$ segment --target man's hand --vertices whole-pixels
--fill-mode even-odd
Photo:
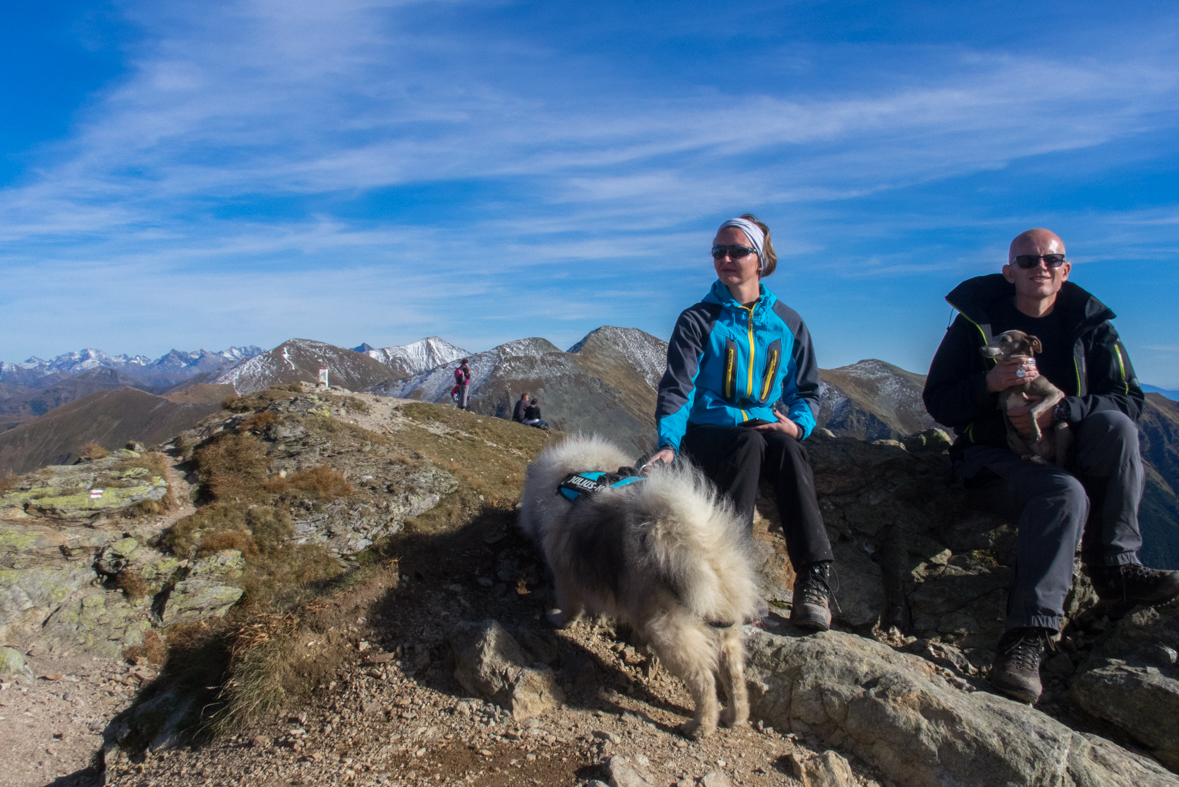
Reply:
[[[1030,415],[1032,408],[1043,399],[1037,398],[1028,400],[1026,404],[1008,410],[1007,414],[1018,433],[1024,437],[1030,437],[1032,433],[1032,420]],[[1050,408],[1039,414],[1037,419],[1041,434],[1047,433],[1052,425],[1053,409]]]
[[[1027,356],[1016,356],[999,362],[986,374],[987,392],[997,393],[1013,386],[1034,380],[1039,374],[1034,358]],[[1022,369],[1023,375],[1018,374]]]
[[[647,463],[640,468],[640,475],[647,476],[653,467],[664,464],[669,464],[674,460],[676,455],[675,451],[670,448],[661,449],[648,459]]]
[[[775,409],[773,412],[777,419],[777,423],[759,425],[751,428],[758,431],[763,432],[781,431],[796,439],[801,439],[802,433],[802,428],[796,423],[792,421],[783,413]]]

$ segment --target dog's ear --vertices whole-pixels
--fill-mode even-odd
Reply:
[[[1030,348],[1032,353],[1042,353],[1042,345],[1039,339],[1034,336],[1029,337],[1030,343]]]

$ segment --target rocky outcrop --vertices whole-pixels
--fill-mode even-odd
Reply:
[[[788,730],[851,753],[876,767],[888,780],[915,787],[951,784],[992,785],[1179,785],[1179,778],[1149,759],[1131,753],[1099,737],[1079,733],[1033,709],[986,692],[967,693],[946,683],[932,663],[858,636],[833,631],[804,638],[785,637],[757,631],[748,643],[752,714],[780,730]]]
[[[1172,770],[1179,770],[1179,667],[1179,606],[1171,605],[1163,609],[1139,608],[1121,620],[1110,636],[1106,637],[1081,665],[1071,684],[1071,698],[1086,712],[1118,727],[1150,750]]]
[[[479,623],[461,623],[450,633],[450,642],[455,661],[455,679],[471,694],[493,702],[509,711],[518,722],[543,713],[564,701],[564,695],[552,670],[542,664],[537,666],[506,629],[495,620]]]
[[[1013,574],[1015,535],[1010,524],[976,509],[965,492],[951,484],[947,435],[935,429],[898,441],[865,442],[819,430],[807,441],[820,503],[835,555],[833,583],[837,605],[834,613],[836,621],[863,633],[894,628],[924,640],[945,642],[968,650],[992,648],[1002,632],[1006,589]],[[760,506],[774,519],[772,502],[763,498]],[[1084,593],[1088,583],[1081,581],[1077,593]]]
[[[159,531],[153,513],[171,492],[158,459],[123,449],[102,459],[69,466],[48,467],[17,479],[0,498],[0,642],[19,648],[35,647],[53,653],[82,653],[102,657],[120,657],[127,648],[142,644],[146,632],[156,626],[222,615],[243,593],[231,583],[240,575],[240,554],[235,560],[224,553],[189,564],[147,545]]]

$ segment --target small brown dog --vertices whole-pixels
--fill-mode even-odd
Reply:
[[[1042,413],[1053,408],[1064,398],[1064,393],[1041,374],[1033,380],[1004,389],[999,396],[999,406],[1006,418],[1008,446],[1025,460],[1043,464],[1051,460],[1060,467],[1064,467],[1072,442],[1072,435],[1066,423],[1056,423],[1048,433],[1042,433],[1037,420]],[[1022,355],[1033,359],[1035,353],[1043,350],[1038,338],[1014,329],[998,335],[980,350],[984,356],[1000,361]],[[1010,410],[1020,407],[1037,398],[1041,399],[1030,410],[1032,435],[1027,439],[1017,431],[1008,415]]]

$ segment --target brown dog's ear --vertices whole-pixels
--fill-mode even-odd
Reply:
[[[1042,345],[1039,339],[1034,336],[1029,337],[1030,343],[1030,348],[1032,353],[1042,353]]]

